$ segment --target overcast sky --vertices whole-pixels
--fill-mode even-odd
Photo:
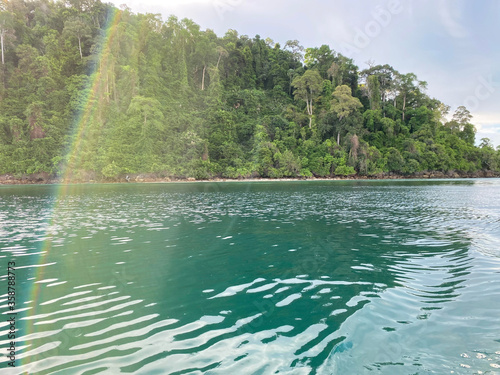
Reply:
[[[333,49],[353,59],[360,69],[365,69],[369,60],[379,64],[389,64],[402,73],[414,72],[419,79],[428,82],[428,94],[451,106],[453,112],[459,105],[465,105],[473,115],[473,122],[478,130],[477,141],[484,137],[490,138],[496,147],[500,142],[500,0],[310,0],[306,1],[284,0],[111,0],[117,6],[124,3],[137,13],[160,13],[165,21],[171,13],[179,18],[190,18],[204,29],[212,29],[221,37],[229,29],[235,29],[241,35],[269,37],[283,45],[287,40],[298,39],[304,47],[316,47],[327,44]]]

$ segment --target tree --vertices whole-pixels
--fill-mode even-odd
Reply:
[[[333,93],[333,99],[331,105],[332,105],[332,109],[336,114],[340,122],[362,107],[362,105],[358,98],[352,96],[351,89],[346,85],[342,85],[337,87]],[[341,145],[340,144],[340,131],[337,132],[337,144]]]
[[[376,110],[380,109],[381,95],[380,87],[380,83],[377,75],[372,75],[368,77],[367,82],[368,95],[370,102],[370,107],[372,110]]]
[[[296,78],[292,81],[292,85],[296,88],[294,92],[295,98],[306,102],[306,109],[309,116],[309,128],[312,128],[313,104],[320,92],[322,88],[322,84],[323,80],[317,70],[308,70],[301,76]]]
[[[162,130],[162,123],[164,116],[160,109],[161,105],[156,99],[139,96],[135,96],[132,100],[128,109],[127,114],[131,116],[138,116],[143,119],[142,128],[142,135],[145,136],[151,135],[155,131]]]
[[[370,83],[370,79],[375,76],[379,83],[379,87],[381,99],[383,105],[391,95],[395,87],[394,83],[398,73],[392,66],[385,64],[387,65],[370,65],[369,69],[360,72],[360,76],[366,81],[367,87]]]
[[[473,116],[470,113],[465,106],[459,106],[456,110],[453,116],[453,120],[455,121],[463,127],[465,124],[470,123],[471,120]]]
[[[358,68],[353,62],[353,60],[344,56],[339,53],[333,53],[333,56],[331,64],[327,70],[327,77],[332,80],[333,88],[344,84],[349,86],[353,92],[358,89]]]
[[[402,172],[405,163],[404,159],[396,148],[392,147],[387,150],[386,154],[387,164],[389,171]]]
[[[449,129],[452,134],[456,134],[460,138],[464,140],[468,145],[473,145],[475,141],[476,129],[470,122],[472,118],[472,116],[465,106],[459,106],[455,112],[451,121],[450,121],[445,124],[445,127]]]
[[[5,51],[5,47],[7,43],[6,38],[9,37],[12,39],[15,38],[13,31],[12,18],[12,14],[6,11],[0,11],[0,37],[1,59],[2,65],[6,64],[5,63],[5,56],[4,58]]]
[[[468,123],[464,125],[462,130],[459,136],[462,139],[468,144],[472,146],[475,143],[476,129],[473,124]]]
[[[484,137],[486,138],[481,138],[481,142],[479,146],[481,148],[487,148],[492,150],[494,149],[493,144],[490,138]]]
[[[291,53],[293,57],[296,61],[301,61],[305,58],[303,56],[304,46],[300,45],[298,40],[288,40],[285,44],[285,45],[284,49],[291,52]]]
[[[197,66],[196,71],[198,71],[198,66],[201,66],[202,70],[201,88],[202,92],[205,88],[205,78],[208,66],[212,58],[215,57],[215,51],[216,53],[215,45],[207,36],[203,34],[198,38],[196,45],[195,58]],[[222,54],[220,51],[219,57],[219,61]]]
[[[221,46],[217,46],[216,49],[217,55],[218,53],[218,58],[216,66],[217,70],[219,67],[220,62],[222,58],[222,57],[226,57],[228,56],[228,52]]]
[[[78,41],[79,52],[82,60],[83,58],[82,47],[82,43],[83,39],[91,37],[91,30],[89,26],[83,21],[79,18],[75,17],[72,17],[64,23],[64,27],[63,34],[76,37]]]
[[[410,97],[414,96],[414,97],[421,93],[421,90],[425,90],[427,88],[427,84],[425,81],[421,81],[417,80],[417,76],[411,72],[407,74],[401,74],[397,75],[396,82],[396,86],[399,93],[402,98],[402,120],[405,121],[405,113]]]
[[[317,69],[323,79],[327,79],[328,75],[327,72],[335,58],[334,50],[333,52],[328,45],[323,45],[318,48],[307,48],[305,53],[304,60],[307,67]]]

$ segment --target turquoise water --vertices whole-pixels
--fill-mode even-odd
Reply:
[[[4,357],[0,366],[13,374],[275,374],[500,374],[500,180],[487,180],[399,181],[230,182],[218,183],[74,185],[57,197],[54,186],[0,186],[0,307],[7,318],[7,261],[16,262],[16,368],[9,368]],[[0,343],[4,354],[7,350],[8,318],[0,323]]]

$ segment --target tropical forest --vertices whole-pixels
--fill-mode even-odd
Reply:
[[[229,30],[222,36],[209,29],[203,30],[193,21],[172,16],[165,20],[158,14],[136,14],[126,6],[119,7],[96,0],[13,0],[0,2],[1,65],[0,70],[0,176],[22,180],[35,176],[44,180],[57,179],[77,182],[138,180],[142,178],[206,180],[210,179],[371,177],[494,176],[500,172],[500,153],[487,138],[478,140],[471,113],[462,105],[452,112],[448,105],[426,94],[428,84],[412,73],[402,72],[388,64],[356,62],[335,50],[335,46],[303,47],[297,39],[278,44],[269,37],[240,35],[237,30]]]

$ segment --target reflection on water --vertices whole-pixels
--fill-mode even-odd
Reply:
[[[500,184],[497,180],[467,181],[317,182],[138,185],[85,185],[71,187],[56,198],[50,186],[0,187],[0,263],[16,260],[18,327],[17,353],[18,367],[10,373],[65,374],[131,373],[146,374],[265,374],[282,373],[305,374],[361,374],[494,373],[500,369]],[[0,343],[6,347],[7,323],[0,323]],[[0,296],[0,305],[6,313],[7,294]],[[0,285],[6,285],[6,272],[2,272]]]

